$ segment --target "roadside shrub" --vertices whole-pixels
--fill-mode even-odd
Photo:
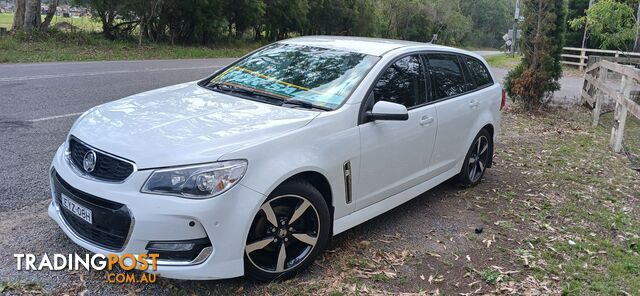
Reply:
[[[528,111],[541,108],[555,92],[561,88],[558,81],[562,75],[562,69],[560,61],[566,28],[566,8],[564,0],[523,0],[525,19],[521,26],[523,33],[520,47],[524,56],[520,65],[509,73],[505,82],[505,88],[512,99],[524,101],[522,105]]]

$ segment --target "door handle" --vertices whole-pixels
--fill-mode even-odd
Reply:
[[[479,102],[476,100],[471,100],[469,103],[469,107],[473,109],[474,108],[475,108],[479,106]]]
[[[429,116],[423,116],[420,121],[420,125],[425,126],[429,125],[434,122],[434,118]]]

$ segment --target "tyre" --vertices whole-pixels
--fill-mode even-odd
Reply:
[[[245,276],[260,281],[273,281],[286,279],[294,276],[308,267],[322,250],[328,241],[331,223],[328,206],[320,192],[310,184],[303,180],[295,179],[281,185],[267,198],[254,218],[246,241],[244,258]]]
[[[467,153],[460,173],[458,176],[458,180],[463,186],[467,186],[469,187],[474,186],[481,182],[483,176],[488,166],[491,159],[491,154],[493,150],[493,144],[491,135],[487,130],[482,129],[475,138]]]

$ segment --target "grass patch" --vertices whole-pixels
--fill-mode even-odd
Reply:
[[[51,22],[51,27],[58,23],[66,22],[81,30],[88,31],[97,31],[101,30],[101,24],[94,20],[89,17],[70,17],[54,16]],[[13,21],[14,13],[0,13],[0,27],[3,27],[9,29],[11,28]],[[46,15],[44,14],[40,17],[44,20]]]
[[[390,280],[390,278],[383,273],[378,273],[372,276],[372,280],[376,282],[386,282]]]
[[[11,27],[13,19],[13,13],[0,13],[0,27],[9,28]]]
[[[516,119],[518,128],[528,129],[530,133],[538,135],[532,143],[513,148],[517,155],[530,155],[531,151],[527,147],[534,147],[538,155],[526,159],[527,174],[536,178],[537,188],[559,188],[558,192],[545,189],[545,198],[527,200],[535,205],[536,211],[526,213],[526,220],[538,221],[538,228],[536,248],[526,251],[530,262],[536,263],[536,274],[545,277],[558,277],[562,279],[562,295],[640,295],[640,256],[637,250],[640,217],[636,214],[639,188],[638,174],[629,168],[629,163],[612,152],[609,146],[610,118],[603,116],[601,125],[593,130],[589,126],[589,113],[558,111],[535,118],[536,126],[526,120],[526,115]],[[631,136],[627,141],[634,141],[635,137]],[[521,256],[525,255],[525,250],[520,250]]]
[[[625,153],[629,158],[632,168],[636,169],[640,169],[640,120],[629,113],[627,115],[627,120],[625,124],[625,131],[623,141],[623,146]],[[613,111],[605,114],[600,117],[600,126],[604,128],[606,132],[610,132],[614,121],[613,118]]]
[[[53,30],[45,33],[38,33],[32,36],[19,35],[0,38],[0,63],[18,63],[64,61],[130,60],[167,59],[211,58],[232,57],[239,57],[261,46],[261,43],[247,41],[225,42],[210,46],[173,46],[162,43],[146,43],[140,46],[134,41],[118,40],[114,41],[108,40],[98,33],[80,32],[67,33]]]
[[[482,271],[481,276],[482,280],[489,284],[495,285],[497,283],[503,279],[503,277],[501,273],[493,269],[489,268]]]
[[[510,69],[514,67],[520,62],[521,58],[521,56],[517,55],[514,57],[508,54],[499,54],[497,55],[492,55],[485,58],[488,64],[492,67],[499,68],[503,68]]]

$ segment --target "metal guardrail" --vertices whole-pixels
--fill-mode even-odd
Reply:
[[[609,50],[593,49],[586,48],[564,47],[561,56],[561,63],[563,64],[575,66],[579,67],[580,71],[584,70],[588,65],[588,61],[590,56],[594,55],[603,56],[608,56],[617,58],[621,57],[640,58],[640,53],[630,52],[625,52],[613,50]]]
[[[626,119],[628,113],[640,119],[640,104],[634,101],[631,94],[633,84],[640,82],[640,70],[632,66],[616,63],[606,60],[601,60],[585,68],[584,83],[581,95],[582,101],[593,108],[593,127],[598,125],[603,103],[606,96],[613,98],[615,102],[614,117],[614,122],[611,134],[611,146],[614,152],[618,153],[622,151],[622,144]],[[616,89],[607,83],[609,71],[621,77],[620,89]]]

